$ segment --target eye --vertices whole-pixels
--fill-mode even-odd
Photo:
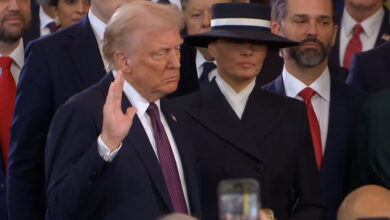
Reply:
[[[154,53],[153,54],[152,56],[153,58],[158,60],[162,59],[167,55],[168,51],[169,50],[163,49],[161,50],[159,50]]]
[[[305,20],[303,19],[296,19],[295,18],[294,23],[301,24],[305,23]]]
[[[196,12],[191,14],[190,15],[191,18],[196,18],[194,19],[199,18],[204,14],[200,12]]]

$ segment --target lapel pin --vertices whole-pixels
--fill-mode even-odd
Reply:
[[[390,35],[386,33],[385,33],[381,36],[381,40],[382,39],[386,41],[389,41],[390,39]]]
[[[172,113],[171,116],[173,120],[173,121],[177,122],[177,119],[176,118]]]

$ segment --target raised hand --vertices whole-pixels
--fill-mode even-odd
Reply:
[[[103,122],[101,138],[102,140],[110,150],[111,152],[116,149],[120,146],[123,140],[129,132],[133,122],[133,118],[137,110],[133,107],[129,107],[124,115],[121,106],[123,86],[124,84],[123,72],[118,69],[118,73],[114,82],[111,83],[103,110]]]

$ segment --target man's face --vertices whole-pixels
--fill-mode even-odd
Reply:
[[[311,67],[316,66],[323,62],[327,62],[327,57],[330,49],[333,45],[336,36],[337,28],[332,18],[332,5],[331,0],[290,0],[287,4],[287,11],[285,20],[280,24],[273,23],[272,32],[302,43],[298,46],[284,49],[288,56],[290,57],[298,64],[305,67]]]
[[[180,46],[183,42],[180,36],[179,31],[176,27],[171,26],[164,28],[145,31],[141,31],[138,33],[131,39],[133,43],[137,45],[131,54],[128,58],[129,65],[131,70],[125,75],[125,79],[132,84],[139,93],[149,101],[154,101],[163,97],[175,91],[177,87],[180,76]]]
[[[23,34],[30,26],[31,21],[30,0],[0,0],[0,41],[9,42],[14,42],[18,41]]]
[[[218,66],[218,73],[228,84],[234,88],[236,84],[237,85],[247,85],[257,76],[260,71],[267,52],[267,47],[264,45],[260,45],[254,44],[250,42],[225,39],[220,39],[216,41],[209,44],[209,51],[212,56],[216,59]]]
[[[211,14],[211,6],[214,4],[218,3],[231,2],[230,0],[189,0],[185,10],[184,12],[187,31],[188,34],[197,34],[209,31],[210,30]]]
[[[91,9],[95,16],[96,16],[105,23],[107,24],[111,17],[114,13],[117,8],[124,4],[135,1],[140,1],[138,0],[91,0]]]

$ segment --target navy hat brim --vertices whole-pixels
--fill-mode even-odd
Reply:
[[[212,29],[211,31],[199,34],[189,35],[184,37],[184,43],[194,46],[203,47],[207,47],[210,42],[223,38],[223,39],[246,40],[251,42],[255,44],[262,44],[266,45],[270,48],[281,48],[295,46],[299,44],[299,43],[274,34],[269,31],[265,30],[259,30],[259,28],[249,28],[245,29],[241,27],[238,29]]]

